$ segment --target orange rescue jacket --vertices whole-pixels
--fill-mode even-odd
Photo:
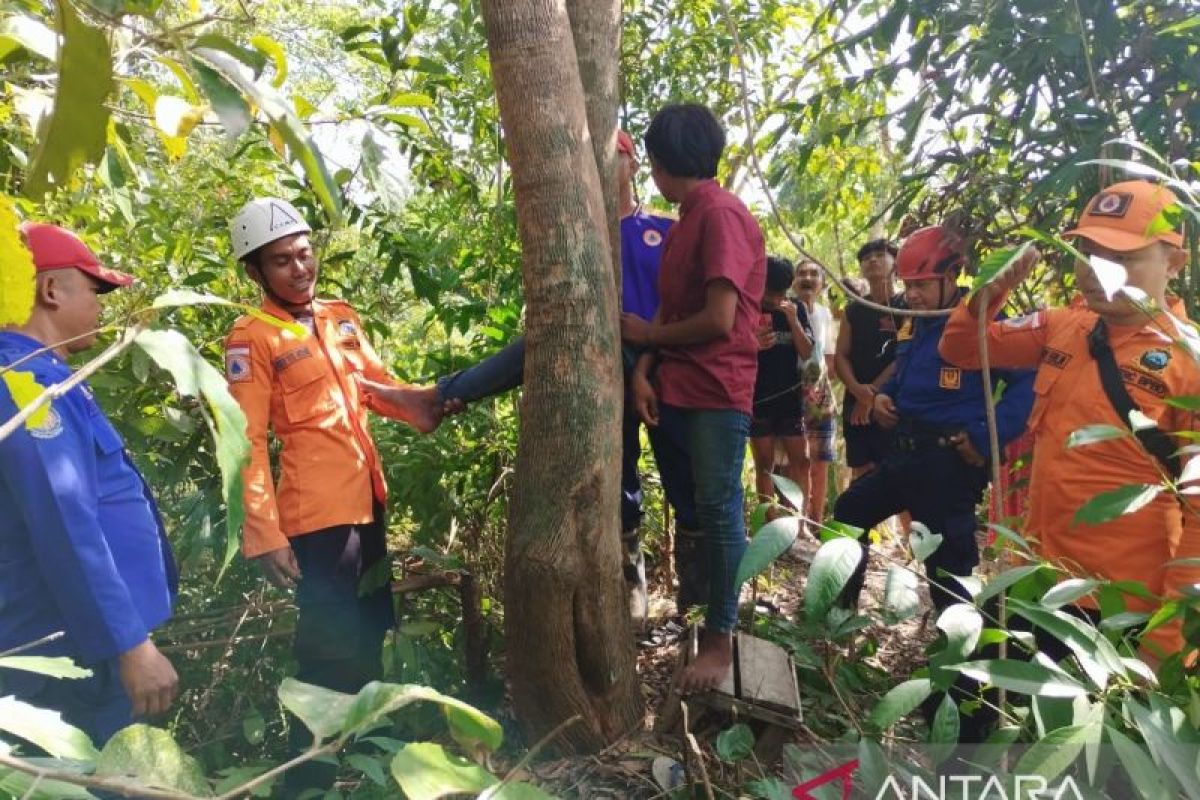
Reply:
[[[1158,463],[1131,435],[1067,449],[1066,442],[1072,432],[1089,425],[1104,424],[1125,428],[1101,385],[1097,364],[1088,351],[1087,338],[1098,316],[1085,307],[1073,306],[991,323],[987,330],[989,360],[995,368],[1036,368],[1035,401],[1027,426],[1035,438],[1026,529],[1038,554],[1074,575],[1119,581],[1130,580],[1144,583],[1156,596],[1179,596],[1181,586],[1200,582],[1200,567],[1168,564],[1171,560],[1200,557],[1200,504],[1187,497],[1192,509],[1185,512],[1176,496],[1163,491],[1142,508],[1098,525],[1072,523],[1077,510],[1098,494],[1134,483],[1162,484]],[[1168,433],[1196,430],[1197,414],[1166,405],[1166,397],[1200,394],[1200,367],[1162,332],[1174,329],[1166,314],[1142,327],[1109,326],[1110,343],[1127,389],[1139,408]],[[978,323],[962,304],[951,315],[940,343],[941,356],[963,368],[979,368]],[[1145,638],[1169,654],[1182,645],[1178,625],[1157,628]],[[1127,595],[1127,604],[1132,610],[1150,611],[1156,603]],[[991,314],[1002,305],[1002,299],[994,302]]]
[[[356,312],[341,300],[313,301],[313,331],[301,335],[247,315],[237,320],[225,341],[226,376],[232,393],[246,413],[251,450],[250,462],[243,470],[245,512],[243,551],[248,559],[288,545],[288,538],[339,525],[371,522],[374,504],[386,502],[386,488],[377,450],[368,429],[367,406],[353,377],[357,372],[372,380],[395,384],[365,335]],[[273,485],[268,450],[268,428],[281,444],[278,487]],[[262,310],[272,316],[293,323],[293,316],[268,299],[263,301]]]

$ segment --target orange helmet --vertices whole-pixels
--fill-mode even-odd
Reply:
[[[896,276],[903,280],[920,280],[955,274],[961,269],[964,263],[964,256],[959,250],[950,245],[946,231],[940,226],[930,226],[918,230],[909,235],[901,247],[895,261]]]

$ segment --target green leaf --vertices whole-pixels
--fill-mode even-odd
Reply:
[[[1072,520],[1072,524],[1101,524],[1139,510],[1154,500],[1164,490],[1160,484],[1132,484],[1098,494],[1078,509]]]
[[[345,716],[342,726],[342,734],[358,733],[372,727],[389,714],[414,702],[432,702],[440,704],[456,741],[471,750],[478,745],[494,752],[503,742],[503,730],[495,720],[468,704],[424,686],[371,682],[358,693]]]
[[[1068,449],[1113,439],[1126,438],[1132,434],[1129,430],[1106,424],[1093,424],[1073,431],[1069,436],[1066,443]]]
[[[89,677],[94,673],[90,670],[79,666],[71,659],[67,657],[24,656],[17,655],[0,657],[0,668],[5,668],[26,671],[58,678],[69,679],[76,679]]]
[[[347,758],[347,762],[350,767],[362,773],[378,786],[388,788],[389,782],[380,760],[360,753],[352,753]]]
[[[497,782],[496,778],[481,767],[467,759],[449,754],[439,745],[429,742],[408,744],[396,754],[391,763],[392,774],[406,796],[412,800],[431,800],[455,794],[478,794]]]
[[[1016,231],[1016,235],[1029,238],[1057,249],[1075,259],[1086,262],[1088,258],[1068,241],[1057,235],[1050,235],[1029,227],[1022,227]]]
[[[215,442],[217,460],[222,480],[222,495],[227,508],[227,545],[222,568],[228,566],[237,552],[240,531],[244,516],[241,470],[249,458],[250,448],[245,414],[231,394],[223,374],[210,365],[182,334],[174,330],[150,330],[139,333],[135,341],[161,367],[171,373],[181,394],[201,398],[206,402],[201,408]]]
[[[738,568],[735,580],[735,587],[739,587],[744,583],[765,571],[777,558],[787,551],[795,541],[799,532],[800,520],[795,517],[781,517],[766,524],[755,534],[746,549]]]
[[[1164,766],[1179,783],[1187,797],[1200,797],[1200,776],[1197,771],[1194,745],[1180,740],[1179,733],[1168,712],[1163,710],[1150,710],[1127,695],[1124,705],[1125,714],[1132,719],[1145,741],[1148,749],[1160,769]]]
[[[914,520],[911,524],[910,545],[915,559],[922,563],[939,548],[943,540],[942,535],[931,533],[928,527],[921,523]]]
[[[787,501],[796,509],[803,509],[805,505],[803,493],[799,486],[793,481],[781,475],[771,474],[772,480],[775,486]]]
[[[998,539],[1009,541],[1025,553],[1030,553],[1032,552],[1029,544],[1026,539],[1006,526],[996,523],[991,523],[986,526],[996,533]]]
[[[989,283],[1014,263],[1023,255],[1031,244],[1025,243],[1019,246],[994,251],[981,261],[978,268],[970,289],[972,294]]]
[[[1200,411],[1200,395],[1188,395],[1184,396],[1175,396],[1166,398],[1165,403],[1173,407],[1190,411]]]
[[[428,108],[434,105],[432,98],[425,94],[416,92],[399,92],[389,97],[386,105],[394,107],[411,107]]]
[[[1056,608],[1072,603],[1089,594],[1100,586],[1100,582],[1092,579],[1071,578],[1060,582],[1050,589],[1041,599],[1041,603],[1047,607]]]
[[[34,744],[53,757],[93,762],[100,755],[85,732],[63,721],[60,713],[39,708],[10,696],[0,698],[0,729]]]
[[[1182,33],[1200,26],[1200,15],[1195,15],[1191,17],[1172,24],[1165,27],[1159,31],[1159,35],[1169,35]]]
[[[282,46],[272,38],[262,34],[251,37],[250,43],[255,49],[269,58],[274,66],[275,74],[271,81],[271,85],[278,90],[286,80],[288,73],[288,67],[286,55]]]
[[[106,744],[97,761],[96,774],[102,776],[127,776],[144,785],[173,789],[192,795],[204,797],[212,796],[212,791],[198,762],[184,751],[166,731],[142,724],[136,724],[120,730]]]
[[[152,303],[151,308],[164,308],[199,305],[215,305],[236,308],[263,322],[287,331],[298,337],[305,337],[308,333],[307,329],[299,323],[286,321],[265,312],[260,308],[246,304],[228,300],[217,296],[186,289],[169,289],[156,297]]]
[[[242,94],[219,73],[197,59],[192,59],[191,64],[198,78],[200,87],[220,121],[229,140],[236,140],[248,129],[252,121],[250,111]]]
[[[848,580],[858,566],[863,557],[863,550],[858,541],[839,537],[824,543],[818,550],[810,567],[804,593],[804,605],[806,620],[814,623],[824,620]]]
[[[1145,624],[1150,618],[1150,614],[1145,612],[1121,612],[1100,621],[1099,628],[1105,631],[1118,631]]]
[[[340,732],[344,726],[349,711],[355,700],[354,696],[299,681],[292,678],[284,678],[276,692],[282,705],[304,723],[316,740],[320,741]]]
[[[919,577],[911,570],[899,565],[894,565],[889,568],[886,579],[882,611],[885,621],[890,624],[895,624],[915,616],[920,611]]]
[[[243,718],[242,725],[243,736],[247,742],[252,745],[257,745],[262,743],[264,739],[266,727],[265,720],[261,714],[254,710],[252,713]]]
[[[976,646],[983,628],[983,619],[976,607],[965,603],[957,603],[945,609],[938,618],[936,626],[946,634],[947,646],[943,653],[944,660],[939,658],[939,665],[962,661],[970,655]]]
[[[386,106],[369,108],[367,114],[373,118],[377,118],[386,119],[404,126],[425,132],[429,132],[429,127],[425,120],[417,115],[393,111]]]
[[[5,59],[15,48],[22,48],[49,61],[56,61],[58,45],[57,34],[40,20],[24,15],[13,15],[0,20],[0,60]]]
[[[54,185],[63,186],[76,170],[87,163],[98,163],[105,151],[109,113],[105,104],[113,86],[111,56],[108,38],[102,30],[89,26],[78,16],[69,0],[57,0],[58,26],[62,41],[58,56],[58,79],[52,111],[39,127],[36,150],[26,178],[25,193],[32,198],[40,198]]]
[[[554,796],[531,784],[522,782],[504,784],[485,791],[479,795],[480,800],[555,800]]]
[[[1134,742],[1115,727],[1105,725],[1105,730],[1112,744],[1118,758],[1131,778],[1130,783],[1143,800],[1160,800],[1169,796],[1160,771],[1140,744]]]
[[[950,756],[957,746],[960,733],[960,713],[956,704],[948,691],[944,695],[936,713],[930,729],[929,742],[934,746],[932,756],[934,763],[940,763]]]
[[[895,686],[884,695],[873,709],[867,722],[874,730],[885,731],[916,708],[932,694],[933,688],[930,680],[923,678],[908,680]]]
[[[717,755],[723,760],[729,763],[733,763],[748,758],[753,752],[755,738],[749,726],[744,723],[738,723],[719,733],[716,739],[715,748]]]
[[[1063,727],[1052,731],[1032,745],[1019,760],[1014,771],[1017,775],[1040,775],[1048,782],[1064,772],[1079,755],[1091,736],[1098,734],[1100,727],[1096,724]]]
[[[1061,641],[1070,648],[1077,658],[1082,668],[1092,682],[1101,690],[1106,687],[1111,674],[1126,675],[1126,669],[1116,649],[1096,628],[1072,615],[1056,609],[1048,609],[1011,597],[1009,605],[1013,611]]]
[[[246,67],[227,53],[210,47],[201,47],[192,52],[205,61],[236,87],[268,116],[273,130],[279,134],[287,145],[290,156],[301,165],[313,190],[334,225],[341,224],[342,215],[340,194],[320,152],[290,103],[272,88],[255,82],[251,76],[246,74]]]
[[[1054,671],[1042,665],[1028,662],[1003,659],[973,661],[946,667],[981,682],[1024,694],[1046,697],[1074,697],[1087,694],[1086,688],[1064,673]]]

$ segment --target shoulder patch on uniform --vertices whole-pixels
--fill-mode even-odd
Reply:
[[[278,357],[272,362],[276,372],[281,372],[301,360],[312,357],[312,353],[307,346],[302,346],[293,349]]]
[[[31,424],[34,418],[27,422],[27,428],[30,435],[40,439],[54,439],[64,431],[64,427],[61,417],[52,405],[45,406],[46,413],[38,424]]]
[[[961,369],[953,367],[942,367],[940,371],[939,380],[939,384],[940,388],[952,390],[958,390],[961,386]]]
[[[246,344],[231,344],[226,347],[225,356],[225,369],[227,381],[232,383],[250,380],[252,376],[250,353],[250,346]]]
[[[1143,353],[1139,361],[1140,365],[1145,368],[1157,372],[1166,368],[1171,358],[1171,354],[1169,350],[1162,348],[1154,348]]]
[[[657,229],[649,228],[642,233],[642,240],[645,245],[649,247],[657,247],[663,242],[663,236]]]
[[[1006,319],[1000,323],[1005,327],[1011,329],[1027,329],[1031,330],[1040,328],[1044,326],[1046,321],[1044,311],[1039,311],[1017,317]]]
[[[1063,369],[1071,359],[1072,355],[1063,351],[1048,347],[1044,347],[1042,352],[1041,361],[1051,367],[1058,369]]]

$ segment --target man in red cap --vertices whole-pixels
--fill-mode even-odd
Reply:
[[[91,670],[90,678],[62,679],[7,669],[2,692],[38,707],[56,710],[100,745],[135,718],[165,712],[177,693],[176,671],[150,640],[150,633],[170,618],[177,585],[174,559],[149,488],[85,383],[48,403],[0,444],[0,576],[0,653],[22,647],[27,655],[67,656]],[[0,421],[14,417],[20,407],[12,395],[17,386],[49,387],[67,380],[73,374],[65,359],[93,344],[101,307],[98,295],[132,283],[132,277],[105,267],[77,236],[54,225],[28,223],[21,228],[37,269],[34,306],[27,323],[0,331],[0,368],[7,368],[0,383]]]

